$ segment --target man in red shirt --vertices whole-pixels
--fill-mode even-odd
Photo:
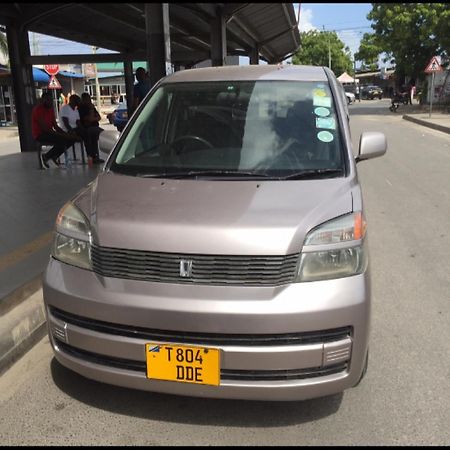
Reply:
[[[42,167],[49,168],[48,161],[51,159],[58,166],[57,158],[69,147],[75,142],[82,139],[72,133],[68,133],[64,131],[57,125],[52,103],[52,97],[50,92],[44,92],[41,97],[40,102],[33,108],[32,115],[32,132],[33,138],[42,144],[50,144],[54,146],[45,154],[41,153]]]

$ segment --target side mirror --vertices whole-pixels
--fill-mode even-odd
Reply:
[[[356,158],[356,162],[364,160],[370,159],[384,155],[387,149],[387,142],[386,137],[384,133],[378,132],[365,132],[361,134],[359,145],[359,150],[358,155]]]
[[[114,130],[105,130],[100,133],[99,140],[99,150],[105,153],[110,153],[114,147],[116,143],[119,138],[120,134],[118,131]]]

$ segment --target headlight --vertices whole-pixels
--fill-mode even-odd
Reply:
[[[355,212],[329,221],[313,229],[306,237],[304,247],[301,255],[298,275],[296,281],[300,282],[333,279],[350,276],[362,273],[367,269],[367,253],[364,243],[364,238],[366,230],[366,223],[361,212]]]
[[[78,208],[69,201],[60,211],[57,217],[55,236],[52,251],[52,256],[61,261],[85,269],[91,269],[90,245],[91,241],[91,234],[88,220]]]

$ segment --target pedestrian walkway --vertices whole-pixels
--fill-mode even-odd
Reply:
[[[403,119],[413,122],[420,125],[450,134],[450,113],[432,112],[431,117],[426,111],[422,111],[418,112],[408,113],[403,115]]]
[[[82,188],[95,178],[101,166],[90,167],[80,164],[76,160],[68,170],[55,167],[40,171],[36,152],[19,152],[0,156],[0,203],[1,207],[0,222],[0,307],[0,372],[20,356],[45,330],[44,323],[43,304],[35,299],[32,303],[29,299],[41,289],[41,277],[49,257],[55,219],[60,208]],[[2,147],[18,146],[18,138],[4,135],[0,136]]]

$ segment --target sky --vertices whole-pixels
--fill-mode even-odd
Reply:
[[[302,3],[300,9],[300,24],[299,28],[301,32],[306,32],[314,29],[330,31],[336,31],[338,36],[350,49],[352,56],[358,51],[360,41],[364,33],[371,32],[370,22],[366,17],[372,8],[370,3]],[[297,18],[298,12],[298,4],[294,4],[295,13]]]
[[[301,32],[308,31],[313,29],[331,31],[335,30],[339,37],[350,49],[352,55],[358,51],[360,40],[365,32],[371,32],[370,22],[366,17],[371,9],[371,3],[302,3],[300,7],[300,24],[299,28]],[[37,34],[31,33],[30,40],[31,51],[33,55],[33,45],[40,50],[39,54],[73,54],[77,53],[88,54],[92,54],[92,47],[85,45]],[[298,13],[299,3],[294,3],[295,16],[298,17]],[[240,58],[241,64],[248,64],[248,58]],[[108,52],[99,48],[98,53]]]

